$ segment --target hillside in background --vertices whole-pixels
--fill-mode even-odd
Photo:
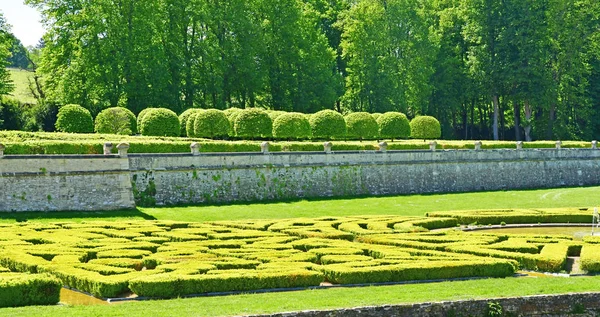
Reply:
[[[29,89],[29,78],[32,78],[33,72],[25,70],[18,69],[12,68],[8,68],[12,80],[14,84],[15,88],[14,90],[9,96],[17,99],[22,102],[35,104],[37,101],[33,96]]]

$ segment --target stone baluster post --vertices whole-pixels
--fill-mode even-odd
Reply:
[[[103,151],[104,155],[110,155],[112,154],[113,144],[109,142],[105,143],[104,143],[103,147]]]
[[[433,141],[429,143],[429,145],[430,151],[434,151],[435,153],[437,146],[437,142],[435,141]]]
[[[523,148],[523,143],[522,141],[518,141],[517,143],[516,141],[516,146],[517,150],[522,150]]]
[[[593,142],[592,140],[592,149],[598,149],[598,141],[594,140]]]
[[[379,143],[379,151],[381,152],[385,152],[383,153],[387,152],[387,148],[388,146],[387,142],[383,142]]]
[[[195,142],[190,145],[191,152],[193,156],[198,156],[200,155],[200,151],[201,145],[199,143]]]
[[[0,158],[3,158],[4,156],[5,146],[2,144],[0,144]]]
[[[325,142],[324,145],[324,149],[325,153],[330,154],[332,153],[332,143],[330,142]]]
[[[264,154],[269,154],[269,148],[270,146],[269,142],[263,142],[261,145],[261,152]]]
[[[118,155],[123,158],[126,158],[128,155],[128,151],[130,147],[131,146],[127,143],[119,143],[121,144],[117,145]]]
[[[556,141],[556,149],[559,150],[562,148],[562,141]]]
[[[482,146],[482,142],[481,141],[478,141],[474,142],[474,147],[475,151],[480,151]]]

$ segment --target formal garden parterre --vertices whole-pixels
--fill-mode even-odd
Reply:
[[[2,268],[0,293],[11,287],[24,287],[34,294],[29,302],[2,301],[4,307],[58,302],[57,288],[60,284],[103,298],[117,297],[132,293],[142,297],[167,298],[197,294],[268,289],[317,287],[324,282],[336,284],[364,284],[471,277],[509,277],[520,269],[548,272],[564,271],[567,256],[581,254],[582,267],[589,272],[600,272],[599,241],[595,236],[578,242],[565,235],[497,234],[456,230],[457,226],[473,219],[464,215],[504,214],[506,222],[536,211],[526,210],[506,210],[502,211],[479,211],[436,214],[429,217],[385,216],[306,218],[276,220],[193,222],[166,221],[72,222],[0,224],[2,235],[0,239],[0,264]],[[578,220],[591,220],[590,210],[572,208],[537,212]],[[48,302],[40,302],[40,292],[52,293],[43,297]]]

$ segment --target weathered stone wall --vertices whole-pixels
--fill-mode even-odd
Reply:
[[[347,309],[280,313],[269,315],[256,315],[250,317],[391,317],[446,317],[450,316],[457,317],[516,316],[546,317],[577,316],[581,317],[590,316],[598,316],[600,312],[600,293],[580,293],[582,294],[546,295],[510,298],[431,303],[364,307]]]
[[[175,204],[290,199],[306,197],[319,197],[429,193],[538,188],[548,188],[564,186],[588,186],[600,184],[600,151],[588,149],[546,150],[492,150],[415,151],[311,153],[263,153],[182,155],[130,155],[130,165],[135,195],[139,199],[149,199],[159,204]]]
[[[325,152],[232,153],[131,155],[79,156],[0,156],[0,211],[109,210],[134,207],[134,196],[138,203],[165,205],[174,204],[292,199],[306,197],[320,197],[451,192],[600,185],[600,151],[591,149],[552,149],[548,150],[453,150],[449,151]]]
[[[115,156],[6,156],[0,159],[0,211],[50,211],[131,209],[135,207],[132,193],[128,159]]]

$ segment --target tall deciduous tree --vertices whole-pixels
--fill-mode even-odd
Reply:
[[[10,74],[6,68],[9,64],[8,59],[11,55],[9,48],[12,46],[12,38],[10,32],[10,27],[5,20],[2,12],[0,12],[0,96],[8,94],[12,91],[14,87],[11,79]]]

